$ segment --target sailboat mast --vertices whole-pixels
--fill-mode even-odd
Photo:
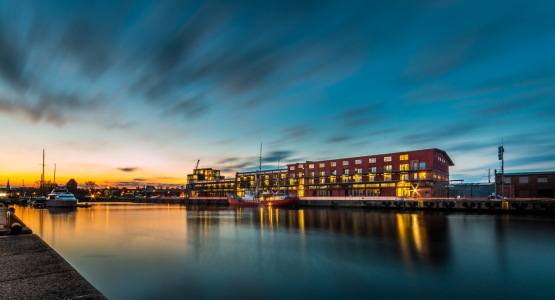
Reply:
[[[259,170],[261,171],[262,157],[262,142],[261,145],[260,150],[260,154],[259,158],[260,162]]]
[[[44,195],[44,190],[43,192],[44,186],[44,167],[45,155],[45,151],[43,148],[43,154],[42,171],[41,188],[41,195]]]
[[[258,195],[258,192],[260,184],[260,179],[262,157],[262,142],[261,145],[260,149],[259,164],[259,171],[257,171],[256,189],[256,195]]]
[[[55,163],[54,174],[53,183],[56,184],[56,165]]]

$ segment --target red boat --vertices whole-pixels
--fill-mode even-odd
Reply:
[[[258,198],[254,197],[247,197],[247,194],[244,198],[234,195],[227,194],[227,198],[230,205],[247,206],[257,206],[261,204],[260,200]]]
[[[295,195],[282,193],[276,193],[271,192],[267,193],[262,193],[260,202],[265,205],[271,206],[275,206],[279,207],[284,206],[293,206],[298,203],[300,199]]]

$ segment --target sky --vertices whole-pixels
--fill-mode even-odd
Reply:
[[[484,182],[487,169],[500,169],[496,148],[504,143],[506,171],[555,170],[555,1],[431,1],[299,1],[0,1],[0,124],[3,145],[0,149],[0,185],[9,179],[12,186],[40,179],[43,148],[46,152],[45,180],[52,180],[55,165],[58,184],[73,178],[81,184],[92,179],[102,186],[182,185],[196,164],[221,170],[225,176],[256,168],[261,142],[263,146],[264,170],[289,163],[435,148],[445,150],[456,165],[450,169],[451,179],[462,179],[466,182]]]

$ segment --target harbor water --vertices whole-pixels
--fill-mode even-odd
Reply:
[[[32,230],[61,255],[108,299],[404,299],[551,299],[555,293],[555,217],[550,215],[515,215],[409,211],[405,213],[398,211],[338,208],[288,208],[204,206],[171,204],[95,203],[92,207],[75,209],[16,207],[16,213]]]

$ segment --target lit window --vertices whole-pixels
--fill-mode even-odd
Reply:
[[[295,174],[293,173],[289,175],[291,176],[289,177],[294,178],[295,176]]]
[[[362,176],[355,176],[355,182],[362,182]]]
[[[355,164],[362,164],[362,160],[357,160],[356,159]]]
[[[388,171],[386,172],[392,171],[392,165],[387,165],[385,166],[384,167],[384,171]]]
[[[295,170],[295,168],[296,167],[292,166],[291,165],[290,170]]]
[[[356,168],[355,171],[355,173],[360,174],[362,173],[362,168]]]
[[[374,175],[370,175],[369,177],[369,181],[375,181],[375,176]]]
[[[390,174],[384,174],[384,181],[391,181],[392,179],[392,175]]]
[[[320,171],[319,174],[319,176],[325,176],[325,171]]]
[[[418,174],[416,173],[414,173],[414,177],[413,175],[414,179],[418,179]]]
[[[349,174],[349,169],[343,169],[343,174]]]
[[[342,162],[344,166],[347,165],[349,165],[349,162],[348,161],[344,161]]]
[[[408,160],[408,155],[406,154],[404,155],[400,155],[400,160]]]
[[[332,170],[331,173],[331,175],[337,175],[337,170]]]
[[[409,175],[407,174],[401,174],[400,179],[401,180],[409,180]]]
[[[313,177],[314,177],[314,172],[310,172],[310,176]]]
[[[319,166],[320,168],[324,168],[325,167],[325,163],[320,163]]]
[[[331,166],[336,166],[336,162],[331,162]]]
[[[384,162],[388,162],[391,161],[391,156],[387,156],[389,157],[384,157]]]
[[[297,166],[301,169],[304,169],[304,165],[300,164]]]
[[[403,171],[409,170],[409,164],[401,164],[400,166],[400,170]]]
[[[303,173],[301,172],[299,172],[298,177],[302,177],[303,175]]]
[[[349,178],[347,177],[343,177],[342,180],[344,182],[349,182]]]
[[[330,177],[330,183],[336,183],[336,177]]]
[[[419,174],[419,178],[426,178],[426,172],[420,172]]]
[[[321,184],[325,183],[325,178],[320,178],[320,183],[323,183]]]
[[[370,158],[369,161],[371,163],[376,163],[376,158]]]
[[[376,173],[376,167],[372,167],[369,169],[370,173]]]
[[[312,169],[314,168],[314,164],[309,164],[309,168]]]

